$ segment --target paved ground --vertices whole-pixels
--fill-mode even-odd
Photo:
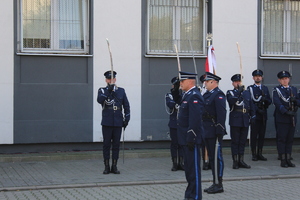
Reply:
[[[171,172],[171,161],[168,150],[162,150],[129,150],[125,151],[125,163],[122,162],[122,157],[119,161],[118,167],[121,172],[120,175],[111,174],[107,175],[102,175],[103,167],[103,160],[101,156],[101,152],[84,152],[41,154],[28,154],[0,155],[0,200],[5,199],[99,199],[179,199],[183,199],[186,183],[183,171]],[[294,199],[298,199],[300,195],[300,191],[298,187],[300,183],[300,153],[293,153],[295,168],[281,168],[276,155],[273,150],[269,150],[265,155],[269,161],[262,161],[252,162],[249,155],[244,156],[246,163],[251,165],[251,169],[240,169],[236,170],[232,169],[232,162],[229,153],[231,151],[225,149],[224,193],[218,194],[209,194],[203,193],[203,199]],[[210,186],[212,178],[211,171],[202,171],[202,188]]]

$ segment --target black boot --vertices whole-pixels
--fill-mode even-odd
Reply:
[[[210,190],[214,187],[216,183],[215,182],[215,178],[213,181],[213,184],[207,188],[204,189],[204,192],[208,192],[208,190]]]
[[[257,156],[256,149],[252,149],[252,161],[257,161],[258,160]]]
[[[289,167],[288,166],[285,156],[282,155],[284,154],[279,154],[279,155],[281,162],[280,166],[285,168]]]
[[[111,167],[111,173],[118,174],[120,174],[120,171],[118,171],[117,166],[117,161],[118,160],[114,159]]]
[[[218,180],[218,184],[216,184],[211,188],[207,190],[207,193],[210,194],[220,193],[224,192],[223,186],[222,183],[222,177],[219,177]]]
[[[184,161],[183,157],[179,157],[178,162],[178,164],[177,169],[180,170],[184,170]]]
[[[210,169],[210,165],[208,161],[203,161],[203,170],[209,170]]]
[[[177,171],[177,157],[173,157],[172,159],[173,165],[171,169],[171,171]]]
[[[233,169],[239,169],[238,156],[236,155],[232,155],[233,161]]]
[[[110,172],[109,159],[105,159],[104,162],[105,168],[103,172],[103,174],[109,174]]]
[[[291,154],[286,154],[286,160],[288,167],[295,167],[295,163],[294,165],[291,161]]]
[[[238,164],[240,168],[247,168],[247,169],[251,168],[251,166],[246,164],[244,161],[244,155],[239,155],[239,160]]]
[[[266,159],[262,154],[262,149],[258,149],[257,158],[258,160],[267,161],[267,157]]]

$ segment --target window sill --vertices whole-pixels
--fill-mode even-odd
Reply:
[[[280,60],[300,60],[300,56],[259,56],[259,58],[263,60],[265,59]]]
[[[177,55],[166,55],[150,54],[145,54],[144,57],[148,58],[152,58],[150,57],[155,58],[177,58]],[[180,58],[192,58],[194,57],[191,55],[179,55]],[[205,58],[208,56],[204,55],[196,55],[198,56],[193,56],[196,58]]]
[[[50,56],[59,57],[57,56],[64,57],[93,57],[93,55],[87,54],[58,54],[52,53],[54,54],[48,53],[21,53],[17,52],[16,55],[23,56]]]

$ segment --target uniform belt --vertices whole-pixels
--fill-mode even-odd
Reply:
[[[211,115],[203,115],[202,118],[204,120],[208,120],[215,119],[215,116]]]
[[[233,111],[245,113],[248,113],[248,110],[244,108],[245,109],[234,109]]]
[[[109,107],[111,106],[107,107],[104,108],[106,109],[117,110],[121,110],[121,107],[113,106]]]

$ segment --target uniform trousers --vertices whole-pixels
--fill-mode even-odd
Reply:
[[[170,147],[171,155],[172,159],[174,157],[183,157],[183,152],[182,148],[178,143],[177,129],[175,128],[170,128],[170,133],[171,143]]]
[[[231,149],[232,155],[244,155],[245,147],[245,145],[247,141],[247,139],[249,127],[242,127],[230,126],[231,145]]]
[[[200,164],[201,160],[200,149],[200,145],[195,145],[194,151],[190,151],[187,146],[188,145],[183,145],[184,159],[185,173],[186,179],[188,183],[185,193],[185,198],[191,198],[197,200],[203,199],[202,198],[201,175],[201,169]]]
[[[281,154],[290,154],[292,153],[293,137],[294,139],[295,127],[290,123],[278,123],[278,121],[276,125],[277,135],[277,145],[278,153]]]
[[[250,138],[251,142],[251,149],[255,151],[257,146],[257,149],[262,149],[264,144],[265,135],[266,129],[266,124],[267,120],[262,120],[263,119],[259,120],[255,120],[255,124],[251,125],[251,134]]]
[[[119,154],[120,140],[122,132],[122,127],[103,126],[102,125],[103,143],[103,156],[105,160],[110,159],[110,149],[112,146],[112,158],[113,160],[117,160],[119,158]]]
[[[222,152],[222,146],[223,140],[221,139],[219,139],[219,145],[217,151],[217,175],[215,175],[215,157],[216,141],[217,137],[213,137],[215,138],[205,138],[205,144],[207,148],[209,159],[210,164],[212,169],[213,181],[218,180],[219,177],[223,177],[224,167],[224,162]],[[221,136],[220,136],[221,138],[223,137]]]

